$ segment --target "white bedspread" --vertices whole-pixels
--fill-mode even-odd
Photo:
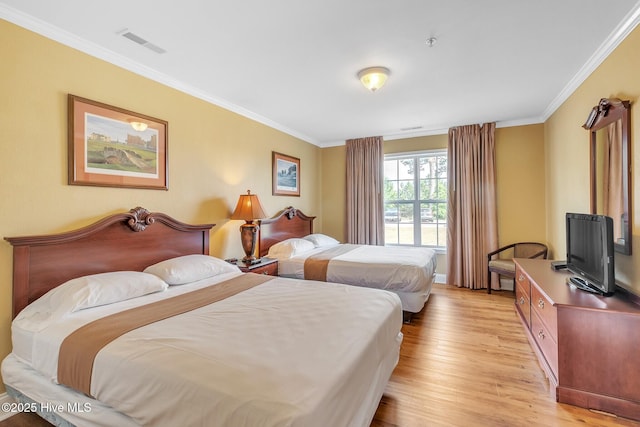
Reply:
[[[275,426],[365,426],[370,422],[385,384],[391,372],[388,361],[391,354],[396,364],[402,337],[400,330],[402,322],[401,306],[398,297],[392,293],[335,284],[277,278],[255,288],[208,306],[131,331],[106,346],[96,357],[91,391],[93,396],[142,425]],[[107,306],[82,311],[61,319],[53,319],[38,331],[32,330],[31,366],[47,378],[56,379],[58,349],[65,336],[83,324],[101,316],[208,285],[202,281],[191,285],[175,286],[166,291]],[[215,281],[229,278],[228,273]]]
[[[355,249],[334,258],[329,263],[327,271],[327,281],[401,292],[420,292],[430,287],[436,266],[436,260],[435,251],[428,248],[416,247],[360,245]],[[279,275],[286,277],[304,278],[304,263],[307,258],[322,251],[322,247],[287,259],[279,259]]]

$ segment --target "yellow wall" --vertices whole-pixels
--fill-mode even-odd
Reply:
[[[535,241],[546,243],[545,185],[544,152],[544,128],[542,124],[521,126],[496,129],[496,190],[498,222],[498,237],[500,246],[516,242],[529,241]]]
[[[496,150],[498,222],[499,244],[503,245],[517,241],[545,241],[545,217],[544,138],[543,125],[533,125],[496,129]],[[322,155],[323,201],[322,207],[323,231],[342,241],[346,238],[345,222],[346,198],[345,170],[346,160],[346,150],[344,146],[323,149]],[[430,136],[384,141],[384,154],[440,149],[447,148],[448,135],[435,135]],[[437,273],[446,275],[446,256],[439,253]]]
[[[556,258],[563,259],[566,250],[564,216],[566,212],[590,212],[589,191],[589,133],[581,127],[593,106],[602,98],[615,97],[631,101],[632,183],[632,216],[633,226],[632,235],[633,255],[629,256],[615,254],[616,281],[640,295],[640,187],[636,171],[640,165],[640,158],[637,154],[640,140],[640,108],[636,105],[640,94],[640,55],[640,28],[636,28],[584,82],[554,114],[545,122],[545,137],[547,213],[547,234]]]
[[[137,206],[167,213],[181,221],[189,223],[216,223],[211,235],[211,254],[221,257],[242,256],[238,227],[242,222],[228,219],[239,195],[249,189],[259,195],[267,214],[272,215],[291,204],[310,214],[319,213],[320,179],[320,149],[293,137],[62,45],[0,19],[0,38],[3,42],[0,54],[0,237],[60,232],[86,225],[108,214],[122,212]],[[169,191],[73,186],[67,185],[67,97],[69,93],[168,121]],[[271,196],[271,150],[301,158],[301,197]],[[12,248],[8,242],[1,241],[0,249],[0,359],[10,351]],[[316,229],[322,230],[321,222],[317,221]]]
[[[322,176],[321,208],[322,224],[323,232],[333,237],[342,242],[346,242],[346,151],[344,146],[340,146],[321,149],[321,178]]]

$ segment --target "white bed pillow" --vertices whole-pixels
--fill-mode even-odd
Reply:
[[[311,250],[315,248],[314,244],[311,241],[300,238],[290,238],[271,246],[267,255],[268,258],[285,259],[291,258],[291,257]]]
[[[162,261],[146,268],[144,272],[156,275],[170,285],[179,285],[193,282],[226,273],[233,272],[238,272],[241,270],[235,265],[220,259],[207,255],[195,254],[182,256]]]
[[[135,271],[117,271],[84,276],[70,280],[59,286],[48,293],[49,303],[54,307],[64,307],[66,312],[74,312],[84,309],[110,304],[153,293],[166,290],[168,285],[158,277],[153,275]]]
[[[156,276],[136,271],[117,271],[84,276],[72,279],[52,289],[22,310],[14,319],[12,327],[18,327],[23,330],[35,332],[43,330],[55,320],[88,308],[102,306],[143,296],[149,294],[163,291],[168,288],[168,284]]]
[[[321,247],[334,246],[340,244],[338,240],[326,235],[318,233],[314,233],[316,234],[311,234],[304,237],[304,239],[309,241],[313,243],[315,247]]]

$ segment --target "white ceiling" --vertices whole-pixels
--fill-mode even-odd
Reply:
[[[323,147],[340,144],[347,138],[381,135],[388,139],[443,133],[451,126],[496,121],[501,126],[543,122],[639,22],[640,0],[395,0],[268,0],[173,0],[114,0],[98,2],[82,0],[0,0],[0,17],[65,44]],[[392,71],[386,85],[376,93],[367,92],[357,79],[357,71],[368,66],[385,66]],[[124,29],[167,51],[161,55],[120,35]],[[437,43],[429,48],[425,42],[430,37],[437,37]]]

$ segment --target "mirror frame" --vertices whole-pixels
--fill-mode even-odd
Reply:
[[[622,120],[622,171],[623,210],[628,220],[623,229],[624,244],[614,242],[614,248],[616,252],[627,255],[632,255],[632,216],[630,211],[631,201],[631,168],[630,143],[631,139],[630,124],[630,102],[614,98],[602,98],[598,104],[591,111],[583,127],[590,131],[590,195],[591,213],[595,214],[597,209],[597,180],[596,169],[597,165],[596,152],[596,132],[618,120]]]

